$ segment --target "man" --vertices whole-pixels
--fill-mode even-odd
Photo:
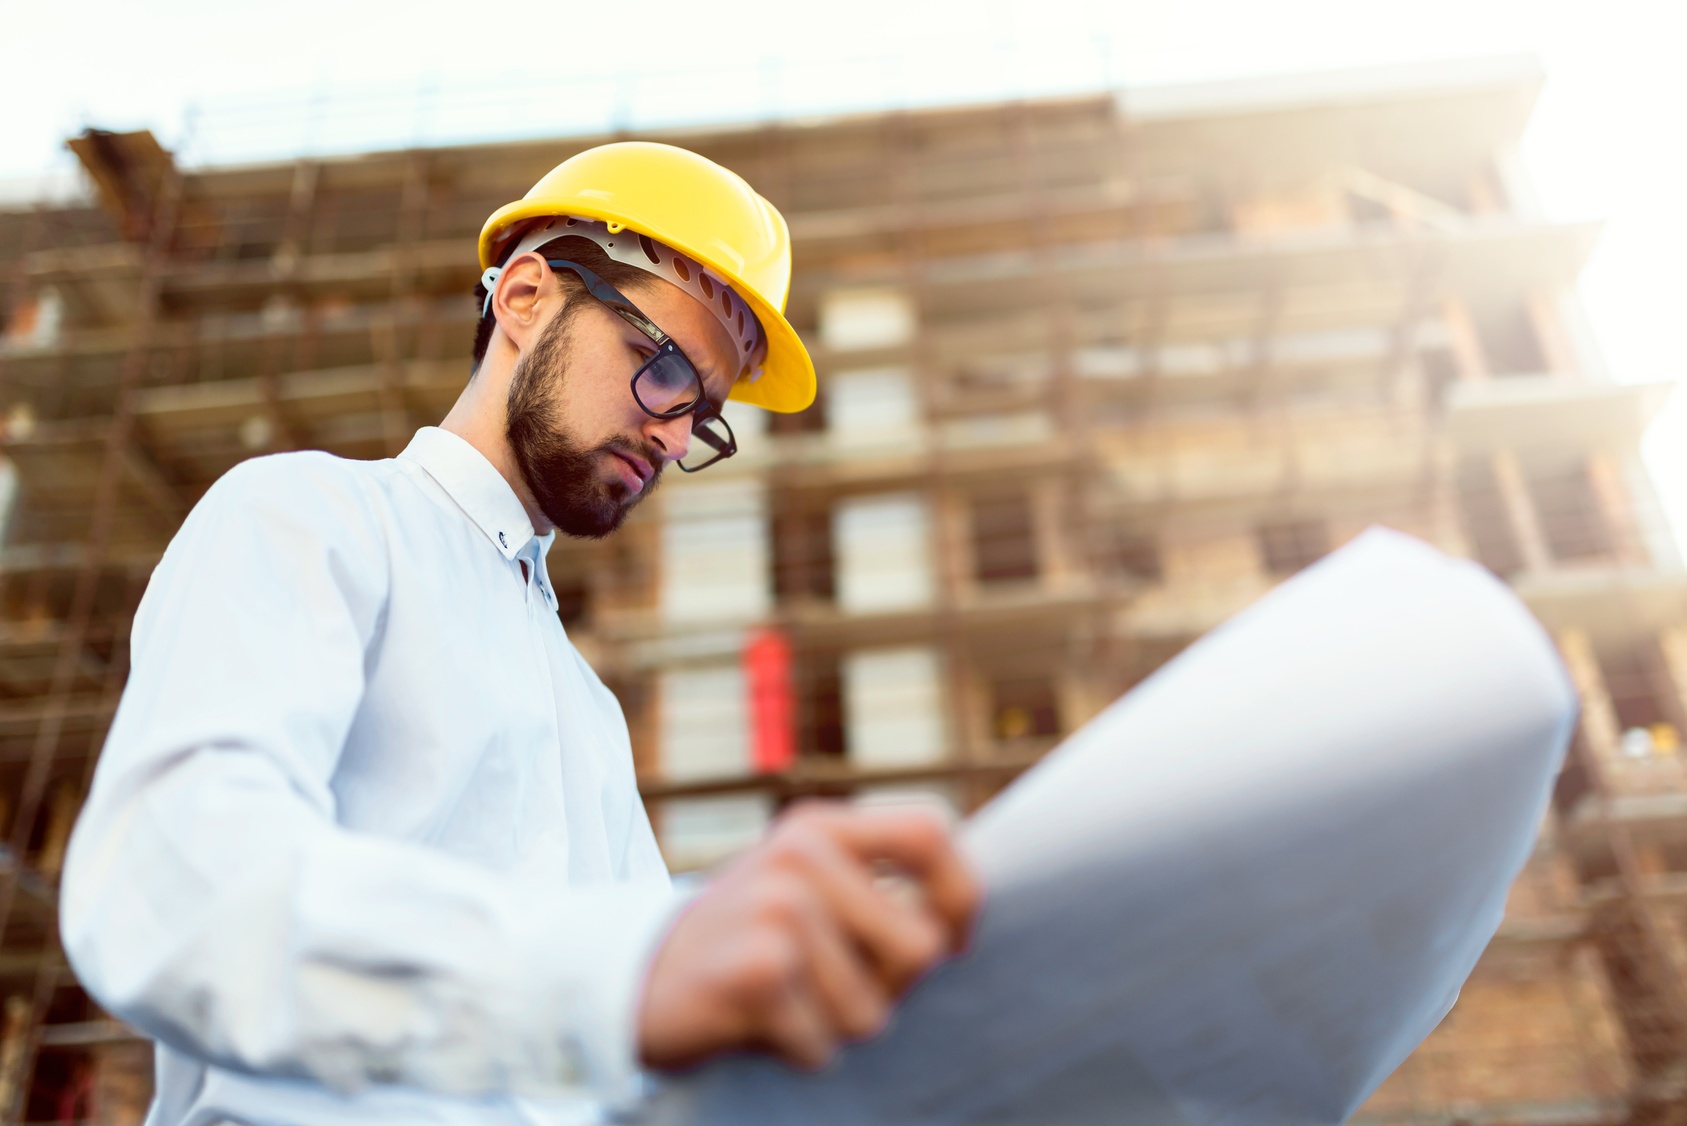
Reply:
[[[694,471],[736,451],[720,407],[728,397],[788,412],[813,400],[813,366],[781,312],[789,283],[789,240],[781,216],[735,175],[683,149],[628,142],[579,153],[489,220],[481,239],[484,293],[474,375],[440,428],[424,428],[397,459],[362,463],[302,452],[247,461],[218,482],[189,516],[156,571],[134,623],[133,671],[67,859],[62,908],[65,948],[92,995],[159,1042],[153,1124],[596,1122],[607,1105],[636,1095],[640,1068],[686,1066],[727,1050],[763,1050],[808,1067],[882,1026],[890,1005],[923,971],[964,943],[978,893],[943,829],[923,814],[799,809],[685,905],[676,903],[635,785],[621,709],[564,636],[544,560],[553,535],[607,536],[673,462]],[[881,879],[887,868],[904,874],[914,896]]]

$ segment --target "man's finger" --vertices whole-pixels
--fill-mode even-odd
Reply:
[[[838,838],[833,820],[816,820],[810,831],[789,840],[788,862],[800,864],[805,878],[853,945],[861,949],[874,966],[887,989],[898,996],[947,949],[946,922],[920,902],[906,902],[876,883],[873,869],[852,854]]]
[[[835,1032],[848,1039],[864,1039],[880,1030],[889,1011],[890,999],[877,977],[863,961],[858,948],[838,926],[827,910],[817,904],[801,919],[802,937],[816,997],[824,1007]]]
[[[917,883],[927,903],[949,925],[952,949],[963,949],[981,900],[979,885],[958,852],[947,829],[930,813],[911,811],[854,811],[854,815],[835,818],[834,830],[841,844],[865,864],[885,862],[908,874]]]
[[[763,1029],[764,1044],[771,1052],[798,1067],[817,1069],[829,1062],[838,1047],[837,1037],[808,981],[793,979],[777,1003],[765,1013]]]

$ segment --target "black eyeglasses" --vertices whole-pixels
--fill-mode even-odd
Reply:
[[[706,398],[700,374],[674,341],[624,295],[589,269],[572,261],[546,259],[551,269],[566,269],[580,278],[591,295],[650,339],[657,352],[634,373],[630,388],[637,404],[650,416],[664,420],[692,414],[692,443],[686,457],[676,463],[683,472],[696,472],[737,453],[735,438],[719,409]]]

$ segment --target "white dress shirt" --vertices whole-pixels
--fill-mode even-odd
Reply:
[[[508,482],[463,438],[426,427],[398,458],[370,463],[297,452],[247,461],[220,479],[188,517],[157,568],[133,624],[133,669],[67,857],[62,900],[62,939],[82,983],[105,1007],[158,1040],[158,1089],[148,1126],[590,1122],[638,1088],[634,1019],[642,971],[674,908],[674,894],[635,784],[627,729],[617,701],[574,649],[560,625],[539,539]]]

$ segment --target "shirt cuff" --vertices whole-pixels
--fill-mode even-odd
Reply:
[[[594,1097],[615,1106],[637,1100],[645,1089],[639,1061],[638,1018],[646,971],[667,932],[691,897],[662,885],[611,885],[570,887],[547,908],[528,914],[523,946],[531,966],[530,1017],[544,1028],[530,1041],[537,1053],[529,1073],[537,1080],[533,1094],[588,1088]]]

